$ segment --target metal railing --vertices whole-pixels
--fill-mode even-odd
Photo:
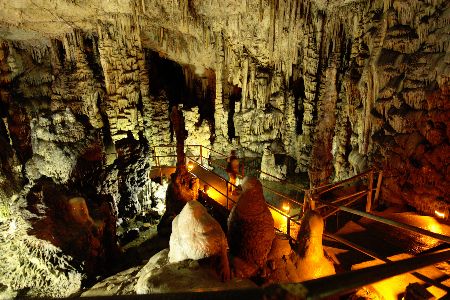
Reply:
[[[225,192],[221,191],[220,187],[215,186],[197,174],[192,174],[197,177],[204,183],[224,197],[226,201],[225,207],[230,210],[236,202],[232,197],[233,196],[229,193],[230,187],[238,190],[239,187],[218,174],[209,170],[208,166],[216,166],[225,170],[226,168],[210,159],[203,156],[205,152],[204,149],[222,155],[221,153],[210,148],[200,145],[186,145],[186,148],[198,147],[198,155],[194,154],[189,154],[190,151],[186,151],[187,164],[190,160],[201,168],[210,172],[224,182],[224,186]],[[300,224],[297,218],[299,218],[299,214],[290,215],[279,208],[268,202],[267,204],[273,215],[275,212],[283,220],[285,220],[286,227],[285,231],[283,224],[278,224],[279,226],[274,228],[279,232],[286,234],[290,239],[294,239],[297,237],[290,234],[294,233],[291,226],[298,228]],[[264,191],[280,197],[282,203],[288,202],[292,205],[297,205],[299,210],[301,209],[303,204],[292,198],[265,185],[263,185]],[[153,146],[153,151],[155,162],[161,173],[162,167],[160,158],[176,158],[176,154],[166,154],[160,155],[156,152],[158,148],[177,148],[173,145],[161,145],[159,146]],[[238,175],[242,180],[243,176]]]
[[[372,208],[376,206],[379,197],[383,172],[371,169],[365,172],[339,182],[312,188],[307,190],[295,187],[305,193],[304,202],[300,203],[284,194],[264,186],[264,188],[305,209],[319,209],[328,208],[332,210],[321,215],[326,218],[340,211],[363,217],[391,226],[433,238],[445,243],[450,243],[450,237],[407,224],[402,223],[371,214]],[[450,251],[433,253],[428,255],[424,255],[401,261],[393,262],[391,260],[333,234],[324,231],[325,236],[345,245],[356,251],[383,262],[385,264],[322,278],[298,284],[308,289],[308,293],[297,299],[318,299],[316,297],[335,296],[359,287],[393,276],[413,271],[419,268],[425,267],[444,260],[450,259]],[[204,178],[198,178],[226,198],[226,208],[230,209],[229,203],[235,204],[236,202],[229,194],[229,185],[238,188],[226,179],[208,168],[213,165],[225,169],[225,167],[204,156],[204,149],[226,157],[226,155],[201,145],[190,145],[186,147],[199,147],[198,155],[187,154],[186,157],[202,168],[219,177],[225,184],[225,193],[221,192],[219,188],[212,185]],[[286,219],[286,232],[277,227],[276,230],[285,234],[290,239],[297,238],[291,235],[291,222],[300,227],[299,219],[302,213],[289,215],[268,202],[269,208]],[[368,187],[349,194],[340,196],[332,201],[322,200],[323,196],[340,188],[344,188],[357,182],[366,182]],[[449,293],[448,287],[419,273],[414,272],[410,273],[419,279]],[[353,209],[347,206],[365,197],[366,199],[365,212]],[[176,157],[176,155],[157,156],[156,147],[176,147],[171,145],[154,146],[154,153],[157,166],[161,169],[159,157]],[[374,187],[375,175],[378,175],[375,188]],[[376,277],[369,277],[376,273]],[[269,176],[272,175],[259,171]]]

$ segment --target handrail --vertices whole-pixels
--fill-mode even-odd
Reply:
[[[289,238],[293,238],[289,235],[290,228],[289,227],[291,222],[295,223],[295,224],[299,225],[301,224],[292,218],[296,216],[291,216],[287,214],[278,208],[269,203],[266,202],[267,206],[271,209],[272,209],[287,219],[289,225],[287,229]],[[193,175],[200,179],[204,182],[209,186],[210,186],[220,194],[225,197],[226,197],[227,203],[226,205],[228,210],[228,200],[231,200],[235,205],[237,201],[235,201],[227,195],[226,195],[219,191],[219,190],[204,179],[203,179],[199,176],[190,172]],[[214,173],[215,175],[224,181],[227,185],[231,185],[235,187],[237,186],[233,184],[226,179],[219,175]],[[204,166],[200,164],[196,161],[194,161],[198,166],[208,171]],[[279,230],[278,228],[275,229]]]
[[[302,188],[296,185],[286,181],[287,180],[272,175],[257,169],[255,171],[261,174],[263,174],[278,180],[294,188],[295,190],[306,193],[317,193],[322,194],[330,191],[351,181],[353,181],[368,175],[372,172],[376,173],[380,171],[370,168],[364,172],[351,177],[336,183],[331,183],[324,185],[307,189]],[[200,145],[194,144],[196,145],[185,145],[185,147],[198,147],[206,149],[210,151],[219,154],[225,158],[229,156],[225,154],[206,146]],[[176,145],[159,145],[157,146],[153,146],[154,150],[156,147],[167,148],[176,148]],[[211,162],[214,164],[224,169],[226,168],[215,162]],[[297,204],[302,205],[298,201]],[[238,177],[243,177],[238,174]],[[326,188],[329,187],[328,189],[320,190]]]
[[[330,187],[330,188],[319,192],[322,194],[328,192],[332,190],[338,186],[346,184],[346,183],[363,177],[368,175],[371,172],[380,172],[372,168],[371,168],[361,173],[357,174],[344,180],[335,183],[331,183],[324,185],[323,185],[316,187],[311,188],[307,191],[316,191],[326,187]]]
[[[395,227],[431,237],[446,243],[450,243],[450,237],[449,237],[407,224],[402,223],[346,207],[347,206],[337,205],[339,201],[350,200],[350,204],[367,195],[368,199],[366,210],[368,206],[370,212],[370,203],[373,190],[376,190],[376,199],[379,192],[379,188],[381,180],[382,171],[370,169],[362,173],[349,178],[340,182],[309,189],[307,192],[311,193],[315,190],[315,195],[321,195],[347,183],[367,176],[369,180],[369,188],[352,194],[341,197],[332,202],[321,200],[316,198],[313,200],[325,206],[335,208],[331,212],[327,213],[326,217],[340,210],[371,219]],[[382,261],[391,267],[398,263],[377,255],[377,254],[337,236],[327,233],[323,234],[360,252]],[[300,226],[300,223],[293,219],[298,215],[291,216],[267,202],[268,207],[287,219],[287,236],[291,240],[290,231],[291,221]],[[226,198],[226,208],[229,209],[228,201],[236,202],[228,196],[228,184],[236,186],[218,174],[213,173],[226,183],[227,195],[222,192],[204,179],[200,178],[204,182]],[[412,275],[428,283],[448,292],[448,287],[425,276],[413,271]],[[188,145],[191,147],[200,146],[200,155],[188,155],[187,158],[191,158],[200,159],[200,164],[197,160],[191,159],[200,167],[208,171],[202,164],[203,158],[201,150],[203,146],[199,145]],[[340,288],[332,285],[333,294],[328,294],[323,290],[311,295],[316,295],[325,296],[338,295],[343,291]],[[301,206],[303,205],[283,194],[264,186],[268,190],[284,198]],[[373,189],[373,173],[380,173],[378,179],[377,188]],[[317,281],[305,282],[307,288],[311,283],[313,287],[316,282],[320,282],[316,280]],[[167,156],[156,156],[159,157],[176,157],[176,155],[169,155]],[[220,154],[221,153],[204,146],[208,150],[213,151]],[[382,279],[379,275],[376,279],[377,282]],[[275,228],[276,230],[284,233],[281,229]],[[361,270],[349,272],[352,274]],[[369,272],[371,268],[364,268]],[[214,164],[219,166],[223,168],[220,164]],[[336,275],[328,278],[335,278]],[[166,146],[170,148],[176,146]],[[423,266],[431,265],[430,263]],[[310,196],[312,194],[305,194]],[[343,276],[344,274],[338,274]],[[321,278],[320,280],[327,278]]]
[[[429,231],[418,227],[403,223],[398,222],[393,220],[378,216],[365,212],[353,209],[343,206],[336,205],[330,202],[322,201],[324,200],[319,200],[319,202],[338,209],[342,211],[348,212],[363,217],[388,225],[420,234],[439,240],[446,243],[450,243],[450,237]]]
[[[345,245],[366,255],[385,263],[394,262],[388,258],[379,255],[374,252],[356,244],[346,239],[331,233],[325,232],[324,231],[323,235]],[[420,273],[416,272],[413,272],[410,274],[421,280],[435,286],[444,291],[450,292],[450,288],[437,281],[430,278]]]
[[[301,207],[303,206],[303,203],[298,202],[296,199],[291,198],[291,197],[280,192],[274,190],[264,185],[263,186],[264,188],[277,195],[284,198],[284,199]],[[208,150],[221,154],[221,153],[208,147],[200,145],[187,145],[184,147],[202,147]],[[167,148],[174,148],[177,146],[171,145],[161,145],[157,146],[153,146],[154,148],[158,147]],[[226,170],[223,166],[215,162],[211,163],[217,166],[218,166],[224,170]],[[172,155],[156,155],[154,156],[161,157],[172,157]],[[233,187],[238,187],[230,182],[229,184],[235,186]],[[239,173],[238,176],[239,178],[243,178],[242,177]],[[190,158],[193,156],[187,156],[186,157]],[[200,165],[196,160],[195,162]],[[177,155],[173,155],[174,158]],[[194,156],[192,157],[196,157],[198,156]],[[222,178],[224,177],[218,176]],[[266,174],[269,175],[271,174]]]
[[[410,272],[450,259],[450,250],[446,250],[415,256],[415,257],[384,264],[369,267],[361,269],[338,274],[304,282],[300,284],[305,288],[306,292],[304,299],[320,299],[332,296],[340,296],[352,291],[363,286],[399,275]],[[295,288],[297,284],[288,284],[287,287]]]
[[[291,186],[295,189],[301,192],[305,191],[306,190],[296,185],[286,181],[286,179],[280,178],[260,170],[256,169],[254,170],[259,173],[260,173],[278,180],[278,181],[282,182]],[[218,154],[226,158],[230,156],[213,149],[206,146],[200,145],[187,145],[184,147],[201,147],[210,151]],[[152,146],[155,148],[157,147],[166,148],[174,148],[177,146],[173,145],[160,145],[156,146]],[[219,164],[215,163],[217,165],[224,169],[224,167]],[[243,177],[241,176],[238,174],[239,177]]]

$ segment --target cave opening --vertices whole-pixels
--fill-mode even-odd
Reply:
[[[149,77],[149,92],[156,97],[164,93],[170,106],[181,104],[188,109],[197,106],[200,114],[199,125],[204,119],[210,122],[214,121],[215,82],[215,72],[211,69],[203,69],[190,65],[181,65],[174,61],[164,57],[155,51],[146,50],[146,58],[148,63]]]

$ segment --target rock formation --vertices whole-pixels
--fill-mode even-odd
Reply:
[[[163,235],[168,235],[170,232],[172,220],[180,213],[187,202],[197,200],[199,187],[199,180],[188,173],[186,166],[186,156],[184,150],[185,140],[187,137],[187,132],[185,128],[185,122],[182,113],[178,108],[174,106],[171,112],[170,117],[176,136],[176,153],[177,155],[176,170],[171,176],[171,181],[167,189],[166,196],[166,210],[158,226],[158,232]]]
[[[335,269],[333,263],[325,256],[322,244],[322,237],[324,226],[324,221],[320,215],[310,210],[303,215],[301,226],[297,238],[297,245],[295,249],[292,249],[288,240],[279,238],[274,240],[271,251],[269,255],[266,282],[266,284],[276,282],[300,282],[318,278],[335,274]]]
[[[0,0],[0,200],[5,203],[24,201],[30,190],[44,181],[63,190],[64,201],[74,197],[83,197],[93,220],[98,219],[92,211],[102,210],[101,215],[112,220],[130,220],[152,205],[148,174],[150,167],[158,161],[153,155],[154,146],[172,143],[176,121],[170,118],[170,107],[183,105],[187,131],[182,142],[209,145],[223,154],[235,148],[247,157],[262,157],[266,144],[281,143],[284,156],[291,161],[296,172],[308,173],[311,186],[344,179],[367,168],[376,167],[384,170],[380,202],[411,207],[424,214],[450,216],[449,144],[450,4],[448,0],[373,0],[369,1],[275,0],[217,1],[177,0],[78,1],[70,0]],[[188,190],[185,201],[196,199],[196,183],[183,171],[172,181],[173,187],[166,192],[174,197]],[[185,202],[180,202],[173,207],[169,205],[168,229],[173,217],[180,212]],[[159,153],[166,156],[173,150],[165,149]],[[174,164],[169,158],[161,164]],[[186,150],[179,144],[178,153]]]
[[[242,288],[255,287],[255,284],[248,280],[234,279],[230,281],[222,282],[220,278],[216,273],[214,269],[207,264],[203,264],[199,261],[187,260],[175,263],[168,263],[168,248],[153,256],[145,266],[141,270],[138,274],[139,278],[135,286],[135,292],[138,294],[161,293],[189,291],[210,291],[225,290],[233,288]]]
[[[240,277],[249,277],[255,275],[265,264],[275,235],[273,218],[265,201],[261,183],[255,178],[251,178],[245,177],[242,183],[242,192],[235,206],[231,210],[228,221],[228,238],[230,250],[236,275]]]
[[[269,147],[267,144],[264,150],[261,163],[261,171],[265,173],[260,173],[260,179],[263,179],[273,181],[277,181],[286,179],[286,170],[287,172],[286,166],[282,166],[276,165],[275,160],[275,156],[274,154]]]
[[[301,226],[297,238],[298,246],[294,250],[298,256],[298,260],[295,261],[296,269],[299,275],[300,281],[318,278],[335,274],[335,270],[333,264],[325,255],[322,243],[322,237],[324,229],[324,220],[319,214],[311,210],[306,212],[302,218]]]
[[[30,119],[38,117],[31,103],[44,103],[50,109],[63,111],[69,106],[74,116],[86,118],[91,127],[106,132],[108,144],[126,138],[129,132],[135,139],[140,139],[139,132],[152,145],[170,142],[167,110],[172,104],[193,101],[169,94],[172,87],[153,93],[155,61],[162,59],[174,61],[180,65],[185,86],[197,91],[186,97],[206,99],[199,106],[200,119],[209,119],[211,144],[218,150],[226,153],[233,148],[239,148],[248,154],[262,156],[265,144],[277,139],[282,141],[287,155],[295,159],[297,172],[309,172],[313,185],[354,175],[349,165],[351,152],[365,157],[369,166],[378,165],[386,170],[381,197],[388,202],[411,205],[426,213],[448,209],[446,160],[435,160],[439,153],[448,153],[448,39],[448,1],[428,2],[415,0],[408,4],[401,0],[373,1],[366,5],[356,1],[251,1],[204,2],[128,1],[100,6],[93,0],[77,4],[67,1],[60,5],[54,0],[46,0],[37,7],[28,0],[16,6],[4,1],[0,4],[2,25],[1,44],[2,117],[6,117],[14,145],[24,163],[32,156]],[[27,101],[19,102],[15,90],[19,90]],[[423,205],[420,198],[432,203],[431,208]],[[33,13],[23,13],[29,7],[33,7]],[[44,163],[34,159],[29,165]]]
[[[226,237],[219,223],[207,213],[206,208],[197,201],[189,201],[184,207],[180,214],[176,216],[172,223],[172,231],[169,242],[170,250],[168,255],[170,263],[176,263],[188,259],[195,260],[199,260],[212,257],[216,259],[218,264],[217,268],[222,279],[225,281],[230,279],[230,269],[228,261],[228,252],[227,254],[228,245]]]

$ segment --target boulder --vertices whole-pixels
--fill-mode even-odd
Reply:
[[[169,263],[169,249],[165,249],[160,252],[151,258],[138,274],[139,278],[135,287],[135,292],[138,294],[163,293],[169,293],[193,291],[213,291],[255,287],[256,285],[249,280],[236,278],[224,283],[214,270],[207,264],[203,264],[202,261],[196,261],[188,259],[175,263]]]
[[[196,201],[190,201],[185,206],[179,215],[175,217],[172,223],[172,233],[170,237],[170,243],[169,262],[173,263],[188,259],[198,260],[216,255],[221,255],[227,248],[227,242],[226,237],[219,223],[207,213],[206,209],[203,205]]]

